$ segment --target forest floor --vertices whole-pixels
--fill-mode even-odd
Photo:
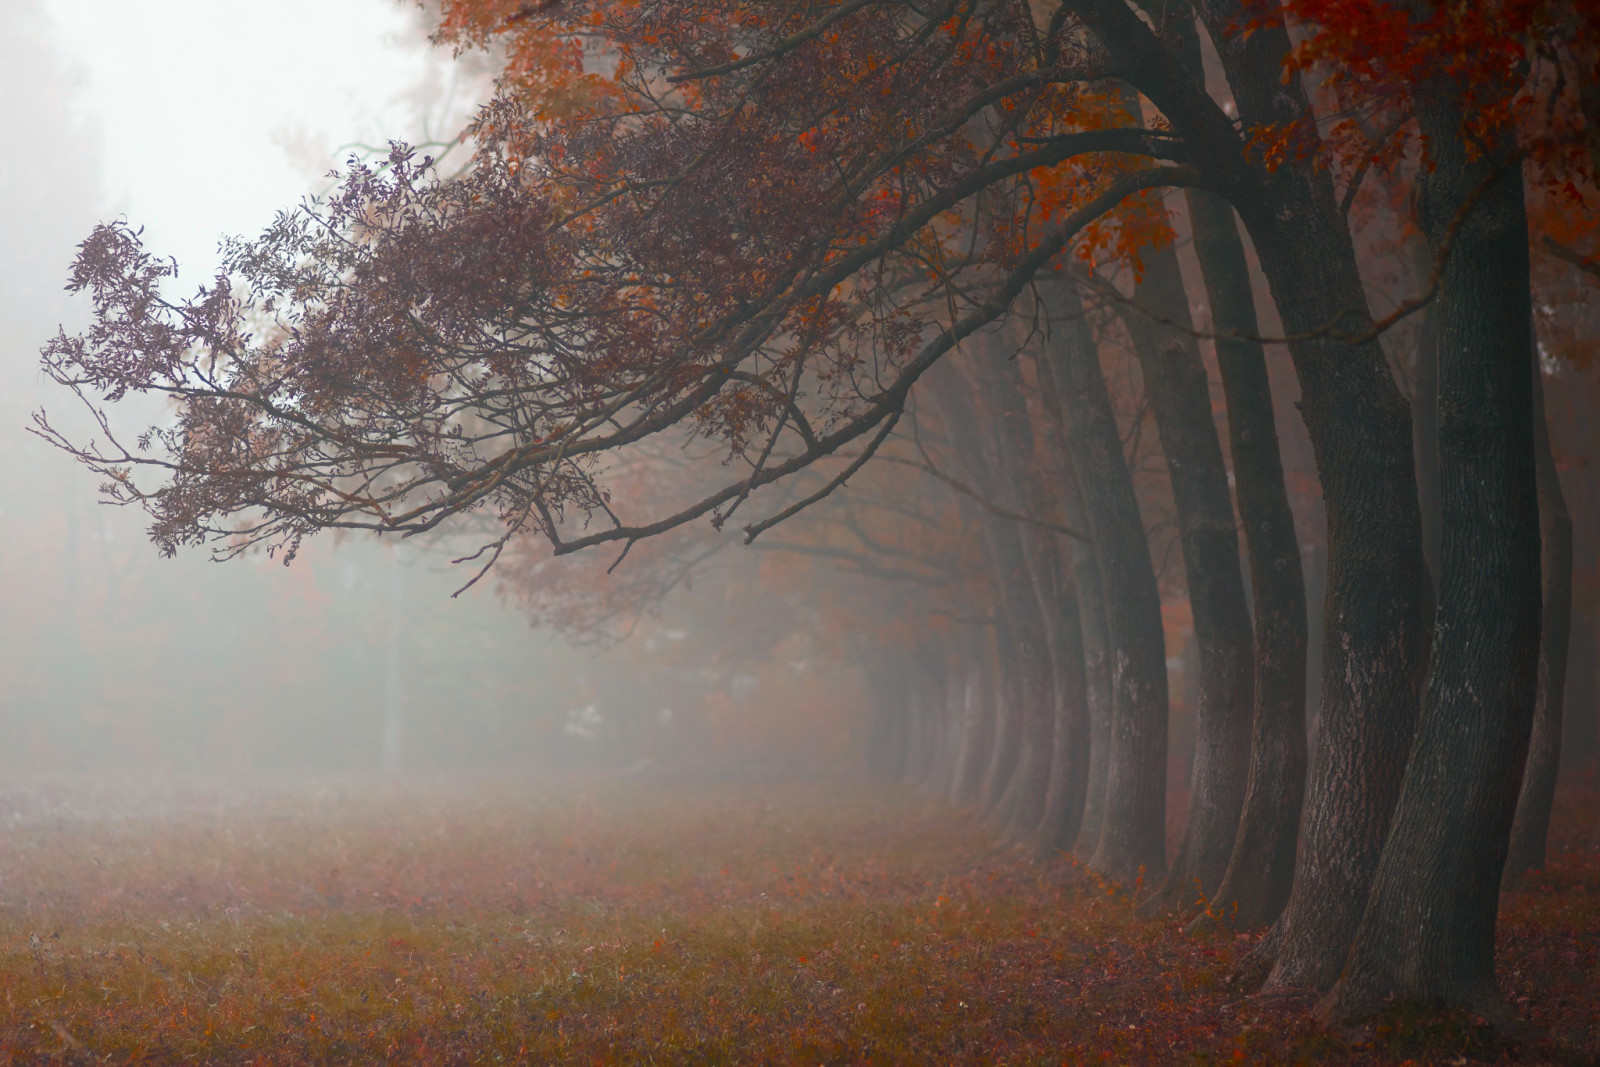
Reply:
[[[369,782],[303,783],[226,794],[194,786],[134,797],[109,786],[17,785],[0,790],[0,1062],[433,1063],[1212,1063],[1588,1062],[1600,1038],[1600,798],[1593,781],[1562,791],[1549,869],[1506,894],[1501,917],[1503,986],[1537,1033],[1504,1045],[1471,1019],[1431,1021],[1397,1011],[1363,1032],[1331,1035],[1314,1026],[1305,1000],[1251,998],[1229,984],[1230,965],[1251,938],[1229,932],[1195,940],[1170,922],[1136,920],[1126,892],[1101,884],[1068,860],[1038,865],[996,848],[981,825],[901,790],[830,781],[771,784],[572,779],[538,786],[437,782],[402,790]]]

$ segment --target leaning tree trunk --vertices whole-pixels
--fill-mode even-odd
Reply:
[[[992,564],[1019,671],[1016,684],[1021,701],[1021,733],[1019,759],[991,815],[1007,838],[1022,842],[1030,837],[1042,821],[1055,747],[1056,698],[1053,668],[1034,562],[1039,547],[1019,524],[986,511],[979,517],[985,545]],[[1030,472],[1022,467],[1028,459],[1015,439],[1024,430],[1014,424],[1020,414],[1009,405],[995,403],[1012,383],[991,381],[1009,367],[977,366],[978,386],[989,402],[980,416],[970,401],[971,383],[952,368],[928,379],[928,390],[958,448],[962,470],[970,484],[985,486],[1002,498],[999,502],[1020,513],[1032,509],[1026,485]],[[988,429],[986,435],[974,432],[979,426]]]
[[[1235,205],[1254,242],[1288,337],[1302,392],[1301,408],[1322,476],[1329,537],[1319,741],[1312,760],[1293,887],[1282,917],[1255,960],[1271,960],[1270,984],[1282,987],[1327,986],[1336,978],[1357,925],[1399,791],[1416,716],[1427,638],[1423,617],[1429,583],[1422,555],[1409,411],[1389,371],[1371,322],[1353,243],[1327,173],[1314,154],[1269,171],[1244,152],[1238,130],[1298,123],[1312,110],[1302,83],[1282,77],[1291,42],[1281,18],[1238,34],[1238,20],[1248,15],[1240,0],[1202,0],[1194,6],[1210,29],[1239,110],[1237,122],[1208,98],[1166,43],[1121,0],[1064,0],[1105,47],[1112,65],[1150,99],[1182,138],[1190,164]]]
[[[1548,824],[1560,765],[1564,722],[1565,691],[1571,631],[1573,550],[1572,522],[1559,480],[1544,410],[1542,378],[1535,358],[1533,374],[1533,411],[1542,553],[1541,566],[1543,605],[1535,714],[1521,792],[1511,836],[1505,875],[1511,877],[1545,866]]]
[[[1021,807],[1009,835],[1025,844],[1034,855],[1045,858],[1070,845],[1080,830],[1087,779],[1089,724],[1085,690],[1082,640],[1076,595],[1070,575],[1059,562],[1059,545],[1050,533],[1032,524],[1014,524],[1027,564],[1050,661],[1054,718],[1048,762],[1041,775],[1045,785],[1037,815],[1030,805]],[[1009,359],[986,364],[981,382],[993,432],[994,472],[988,484],[1008,490],[1007,504],[1019,514],[1043,515],[1050,510],[1038,481],[1034,449],[1034,429],[1024,394],[1025,386],[1017,362]]]
[[[1188,198],[1195,248],[1206,284],[1227,411],[1236,500],[1248,550],[1254,613],[1254,702],[1246,793],[1226,871],[1208,906],[1208,913],[1246,929],[1266,925],[1279,916],[1291,889],[1307,764],[1305,709],[1307,633],[1306,595],[1294,520],[1283,473],[1269,380],[1244,248],[1231,206],[1211,194],[1192,189]]]
[[[1041,824],[1028,844],[1035,855],[1047,859],[1072,848],[1081,831],[1088,783],[1091,727],[1088,703],[1080,607],[1067,563],[1058,552],[1051,555],[1057,583],[1056,614],[1049,627],[1057,689],[1058,711],[1051,777]]]
[[[1246,792],[1226,870],[1201,919],[1222,918],[1247,929],[1272,923],[1281,913],[1291,888],[1305,784],[1307,757],[1305,712],[1308,620],[1301,557],[1282,467],[1272,396],[1246,255],[1232,207],[1220,197],[1196,188],[1186,191],[1194,245],[1208,297],[1220,376],[1226,402],[1236,501],[1248,551],[1254,616],[1254,699]],[[1179,18],[1167,23],[1180,60],[1195,85],[1204,91],[1205,75],[1198,31],[1192,20]]]
[[[1440,291],[1441,588],[1427,692],[1399,803],[1348,962],[1322,1009],[1336,1020],[1367,1015],[1396,998],[1484,1013],[1505,1011],[1494,980],[1494,949],[1500,885],[1531,727],[1539,664],[1540,549],[1530,368],[1531,311],[1522,173],[1509,136],[1485,155],[1470,159],[1461,135],[1462,113],[1454,100],[1422,97],[1416,110],[1436,168],[1425,178],[1424,224],[1434,248],[1449,245]]]
[[[1327,173],[1313,159],[1295,160],[1273,172],[1240,161],[1236,125],[1197,90],[1192,76],[1142,21],[1114,0],[1069,0],[1185,140],[1195,166],[1216,178],[1216,188],[1233,202],[1254,241],[1282,320],[1301,387],[1301,408],[1322,477],[1329,536],[1318,744],[1310,768],[1293,886],[1281,918],[1254,958],[1257,966],[1270,961],[1269,986],[1326,988],[1336,978],[1360,918],[1398,795],[1413,732],[1427,646],[1424,612],[1430,586],[1422,553],[1409,412],[1372,330],[1353,243]],[[1311,109],[1301,82],[1281,77],[1291,41],[1281,20],[1240,35],[1233,29],[1243,10],[1237,0],[1204,0],[1196,6],[1212,33],[1245,128],[1298,122]]]
[[[1070,837],[1071,813],[1063,814],[1056,849],[1089,852],[1098,841],[1107,775],[1111,714],[1111,687],[1101,575],[1092,537],[1088,535],[1081,494],[1065,441],[1065,425],[1059,393],[1050,358],[1037,358],[1035,366],[1051,446],[1062,463],[1056,496],[1074,534],[1058,558],[1063,589],[1059,627],[1065,665],[1057,674],[1068,707],[1082,708],[1081,722],[1067,725],[1059,740],[1057,766],[1067,769],[1063,785],[1073,785],[1079,772],[1083,776],[1081,801],[1076,830]],[[1074,745],[1074,752],[1062,752],[1061,745]]]
[[[1194,334],[1187,298],[1175,250],[1171,246],[1147,253],[1143,278],[1136,286],[1133,306],[1124,314],[1151,402],[1173,493],[1199,660],[1199,682],[1195,712],[1195,747],[1185,833],[1167,878],[1146,906],[1147,913],[1160,910],[1194,914],[1220,885],[1232,853],[1247,784],[1254,699],[1253,634],[1240,571],[1240,553],[1224,460],[1212,413],[1208,377]]]
[[[1116,881],[1157,880],[1165,875],[1165,803],[1168,701],[1164,643],[1159,594],[1141,517],[1095,346],[1075,288],[1064,284],[1049,359],[1065,415],[1067,444],[1100,566],[1110,660],[1113,709],[1108,751],[1109,761],[1100,834],[1090,864]]]
[[[996,822],[1009,840],[1024,841],[1038,826],[1043,815],[1053,756],[1056,708],[1049,648],[1032,574],[1025,557],[1029,547],[1013,523],[998,518],[985,517],[986,538],[1001,574],[1002,605],[1017,643],[1016,656],[1020,672],[1018,690],[1022,705],[1021,749],[1015,769],[994,814]]]

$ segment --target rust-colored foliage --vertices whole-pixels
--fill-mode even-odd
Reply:
[[[631,543],[701,516],[719,524],[753,489],[789,477],[849,445],[874,450],[901,417],[912,382],[967,336],[1004,316],[1019,292],[1071,245],[1081,257],[1136,259],[1140,245],[1169,238],[1159,200],[1141,195],[1182,171],[1149,164],[1181,155],[1168,131],[1135,124],[1106,92],[1070,19],[1038,25],[1024,6],[956,3],[933,19],[902,5],[850,3],[774,9],[715,0],[559,4],[445,3],[439,36],[458,45],[506,44],[502,93],[473,126],[478,162],[448,181],[402,146],[378,163],[354,163],[328,201],[285,214],[259,240],[235,243],[222,275],[187,300],[171,294],[176,267],[151,255],[128,224],[104,226],[84,244],[71,283],[95,298],[95,326],[46,348],[46,371],[92,406],[146,392],[178,401],[178,422],[147,430],[124,448],[116,432],[85,448],[40,429],[105,475],[111,497],[147,506],[162,549],[209,541],[287,549],[319,529],[344,526],[416,532],[480,508],[494,516],[488,536],[496,552],[520,531],[533,529],[563,552],[608,540]],[[657,513],[618,497],[612,469],[642,444],[690,433],[754,469]]]

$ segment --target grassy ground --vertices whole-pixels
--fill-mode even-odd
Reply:
[[[402,793],[368,783],[262,788],[226,795],[198,788],[130,799],[114,790],[39,786],[0,792],[0,1062],[647,1062],[1379,1062],[1562,1058],[1582,1062],[1600,1038],[1600,835],[1593,789],[1563,794],[1552,868],[1507,895],[1503,913],[1504,986],[1544,1035],[1514,1047],[1498,1045],[1470,1020],[1427,1023],[1397,1011],[1369,1034],[1336,1039],[1314,1029],[1302,1001],[1246,998],[1227,983],[1231,959],[1249,939],[1230,934],[1194,941],[1167,923],[1136,921],[1125,895],[1066,862],[1034,866],[993,848],[981,827],[904,792],[834,782],[712,785],[574,780],[561,785],[439,784]]]

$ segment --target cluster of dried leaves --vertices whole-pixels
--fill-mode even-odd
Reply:
[[[246,802],[200,791],[139,808],[114,795],[9,793],[0,806],[0,1050],[10,1062],[828,1062],[1344,1062],[1585,1061],[1600,1036],[1600,833],[1594,784],[1564,794],[1550,870],[1508,892],[1503,909],[1502,982],[1538,1032],[1510,1045],[1468,1019],[1442,1022],[1397,1010],[1359,1034],[1330,1035],[1315,1028],[1303,1002],[1242,997],[1229,983],[1231,963],[1250,938],[1227,931],[1198,941],[1166,923],[1136,920],[1126,892],[1098,882],[1068,859],[1039,866],[991,848],[992,835],[951,810],[900,792],[830,781],[776,785],[573,780],[534,788],[505,783],[443,784],[401,792],[367,783],[255,791]]]

